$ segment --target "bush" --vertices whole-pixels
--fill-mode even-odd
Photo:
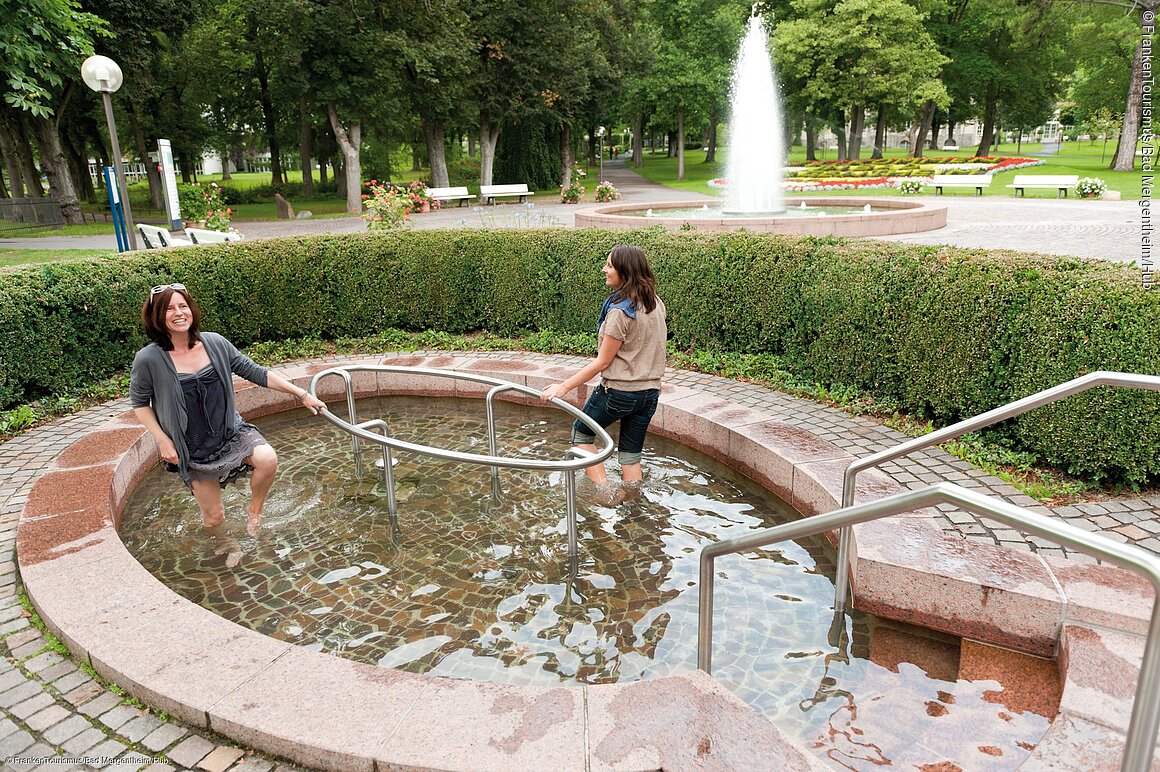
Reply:
[[[240,346],[263,340],[368,335],[389,327],[457,333],[486,330],[505,336],[539,329],[589,334],[606,291],[598,267],[611,247],[622,240],[639,243],[653,262],[675,345],[685,349],[774,356],[795,374],[833,389],[860,389],[941,426],[1098,369],[1160,374],[1160,348],[1153,325],[1160,316],[1160,293],[1145,291],[1132,268],[1062,257],[740,233],[555,230],[428,230],[234,242],[208,249],[140,252],[82,262],[46,264],[0,273],[0,410],[126,369],[143,339],[137,314],[150,286],[176,280],[187,284],[203,309],[203,328],[224,333]],[[999,427],[1015,448],[1080,476],[1137,482],[1160,477],[1160,394],[1122,389],[1098,389],[1032,412]]]

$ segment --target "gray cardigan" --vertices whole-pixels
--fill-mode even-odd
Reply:
[[[188,466],[189,457],[185,437],[187,422],[185,400],[176,369],[168,352],[156,343],[151,343],[137,353],[132,364],[130,384],[130,401],[133,408],[148,406],[152,408],[162,429],[175,445],[179,459],[178,470],[183,480],[188,484],[191,478]],[[215,370],[225,385],[226,413],[233,416],[235,430],[242,424],[242,418],[236,411],[231,374],[236,374],[249,381],[263,387],[267,386],[267,370],[239,352],[227,339],[215,333],[201,332],[200,338]]]

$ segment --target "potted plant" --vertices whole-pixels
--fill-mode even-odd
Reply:
[[[609,202],[620,198],[622,194],[609,182],[605,181],[601,181],[597,186],[595,190],[595,202]]]
[[[1078,180],[1075,189],[1076,194],[1082,198],[1095,199],[1099,199],[1107,189],[1107,185],[1102,179],[1095,177],[1083,177]]]
[[[899,189],[902,194],[907,195],[918,194],[922,193],[925,187],[925,180],[917,178],[912,177],[901,180],[898,184]]]
[[[561,188],[561,202],[567,204],[575,204],[579,203],[584,194],[586,189],[580,180],[585,176],[585,172],[576,166],[572,171],[570,184]]]

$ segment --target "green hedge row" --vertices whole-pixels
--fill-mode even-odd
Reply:
[[[143,340],[138,323],[139,306],[151,285],[178,279],[189,286],[203,309],[205,329],[220,331],[242,346],[260,340],[368,335],[385,327],[458,333],[485,329],[504,336],[537,329],[590,333],[605,290],[600,267],[608,249],[622,239],[641,244],[653,262],[678,347],[778,355],[800,375],[831,387],[850,386],[895,402],[908,412],[948,424],[1099,368],[1160,375],[1160,292],[1145,291],[1132,268],[1063,258],[876,243],[735,233],[722,235],[648,230],[628,233],[583,230],[423,231],[239,242],[195,250],[155,251],[82,263],[46,264],[0,274],[0,407],[10,406],[124,369]],[[1004,427],[1020,446],[1075,474],[1137,481],[1160,477],[1160,393],[1100,389],[1033,412]]]

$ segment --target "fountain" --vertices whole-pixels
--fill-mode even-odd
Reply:
[[[946,225],[946,206],[888,199],[818,198],[785,200],[783,196],[782,171],[785,156],[780,101],[768,47],[768,32],[755,7],[740,45],[732,80],[730,133],[724,206],[714,206],[698,201],[685,201],[613,204],[575,213],[575,227],[629,228],[662,225],[666,227],[721,231],[743,228],[750,231],[783,233],[800,235],[879,236],[933,230]]]

